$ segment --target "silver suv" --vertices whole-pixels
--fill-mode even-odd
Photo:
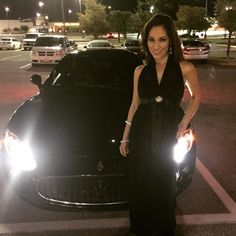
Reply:
[[[60,35],[44,35],[39,37],[38,37],[33,48],[32,47],[31,54],[30,54],[32,66],[34,66],[40,64],[56,64],[67,54],[72,50],[72,48],[69,41],[66,36]]]
[[[44,35],[44,33],[40,33],[37,32],[33,33],[26,33],[23,38],[23,46],[24,50],[32,49],[32,47],[33,47],[35,43],[37,38],[40,36]]]

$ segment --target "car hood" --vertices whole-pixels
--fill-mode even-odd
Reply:
[[[41,51],[45,50],[50,51],[60,50],[64,48],[65,47],[59,46],[34,46],[33,49],[35,51]]]
[[[22,140],[27,140],[36,152],[41,155],[79,155],[114,155],[118,153],[119,141],[122,137],[124,125],[131,99],[131,93],[126,89],[82,88],[73,90],[50,89],[43,91],[38,95],[26,101],[23,105],[18,108],[9,121],[8,129],[16,134]]]

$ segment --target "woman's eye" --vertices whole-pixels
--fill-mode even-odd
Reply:
[[[162,38],[161,37],[160,42],[164,42],[168,39],[165,38]]]
[[[154,39],[152,38],[148,38],[149,43],[150,42],[154,42]]]

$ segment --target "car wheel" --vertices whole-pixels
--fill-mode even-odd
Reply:
[[[32,67],[34,67],[38,66],[38,64],[32,63],[31,62]]]
[[[13,45],[12,48],[12,50],[15,50],[15,45]]]

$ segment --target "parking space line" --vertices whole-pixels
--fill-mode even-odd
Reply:
[[[4,57],[6,58],[1,58],[0,61],[4,61],[12,58],[21,57],[23,55],[14,55],[16,56]]]
[[[19,69],[23,69],[27,67],[31,66],[31,63],[29,63],[23,66],[19,67]]]
[[[96,219],[68,220],[40,222],[20,223],[14,223],[0,224],[0,235],[15,234],[33,233],[51,231],[49,232],[56,231],[79,230],[88,231],[94,230],[113,229],[125,228],[129,229],[129,220],[127,216],[122,218],[112,218]],[[236,214],[201,214],[199,215],[182,215],[184,216],[177,215],[176,217],[177,225],[198,225],[221,224],[236,224]]]
[[[50,221],[22,223],[12,223],[0,224],[0,235],[5,234],[18,234],[43,232],[50,231],[81,230],[85,230],[92,231],[90,230],[110,229],[129,228],[129,217],[121,217],[119,218],[90,219],[70,220]],[[177,215],[176,217],[177,225],[202,225],[225,224],[236,224],[236,204],[233,200],[229,195],[217,181],[198,158],[196,161],[196,168],[218,197],[230,212],[231,213],[206,214],[184,215]]]
[[[218,197],[229,211],[229,212],[233,213],[236,213],[236,204],[234,201],[224,189],[219,183],[213,176],[199,159],[197,159],[196,162],[196,167],[199,172],[208,184],[216,194]]]

